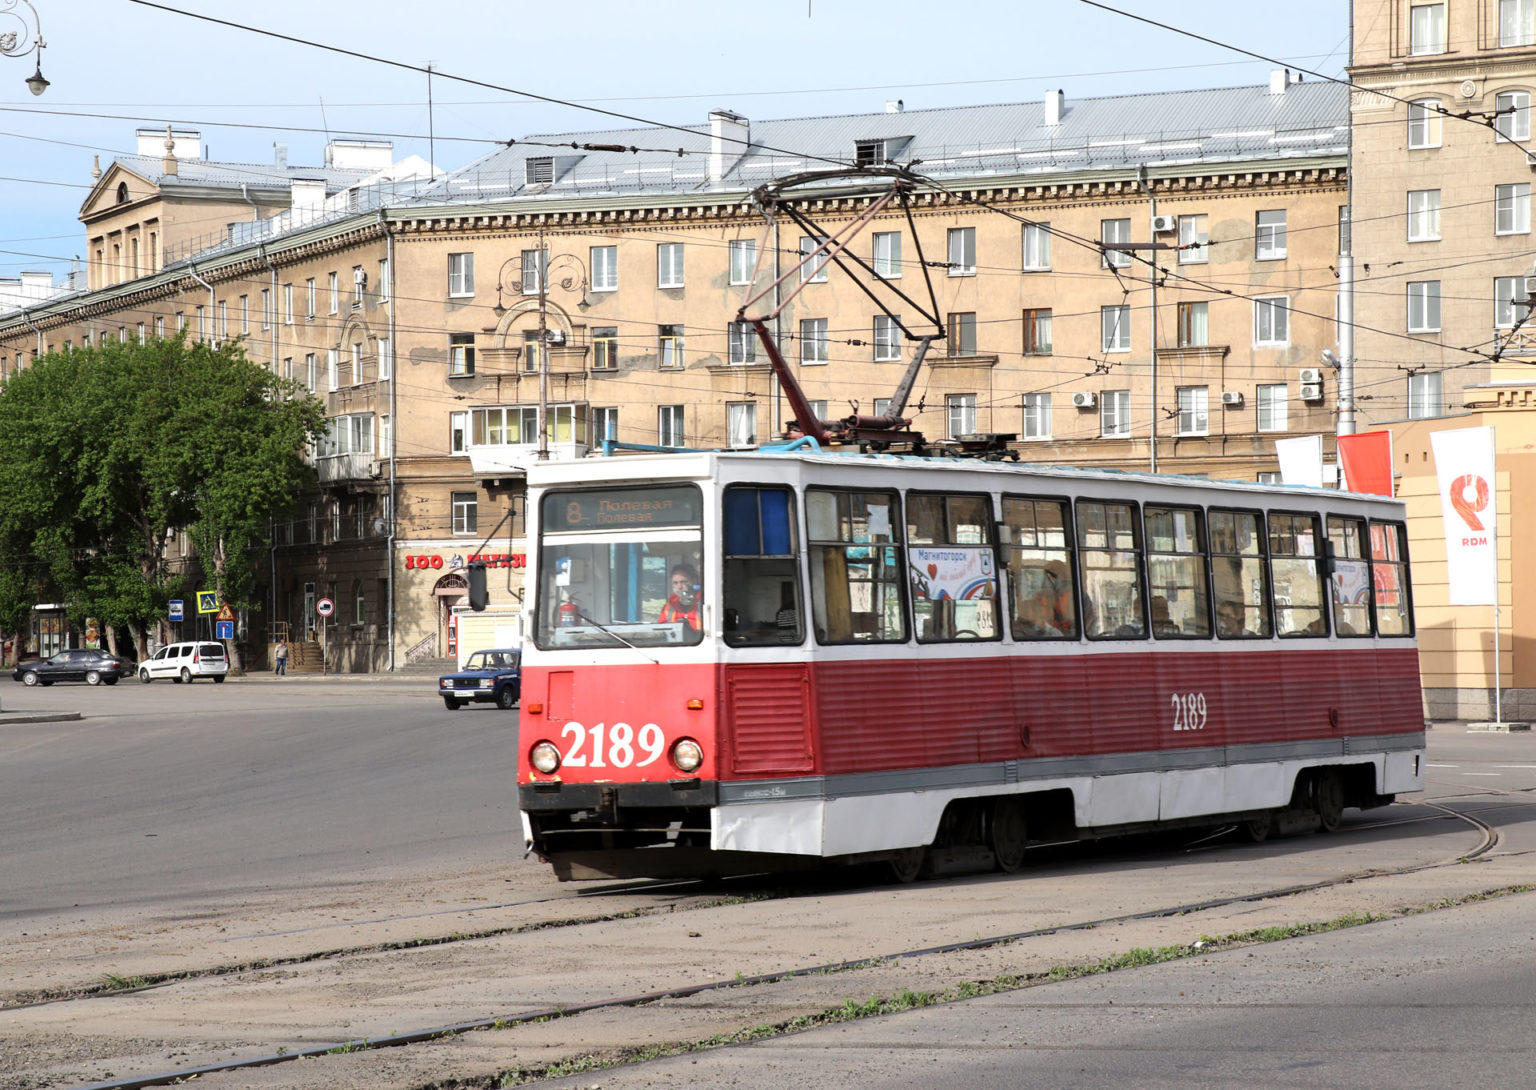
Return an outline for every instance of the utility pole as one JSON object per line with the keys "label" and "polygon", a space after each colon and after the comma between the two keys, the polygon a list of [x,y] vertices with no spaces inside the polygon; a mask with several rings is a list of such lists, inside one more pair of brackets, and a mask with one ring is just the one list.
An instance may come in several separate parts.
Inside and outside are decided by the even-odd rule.
{"label": "utility pole", "polygon": [[[1150,296],[1149,315],[1149,347],[1151,402],[1149,419],[1150,423],[1149,440],[1149,472],[1157,472],[1157,436],[1159,407],[1157,397],[1157,262],[1154,257],[1148,261],[1147,270]],[[1137,182],[1149,201],[1149,239],[1155,239],[1157,213],[1155,196],[1148,181],[1145,163],[1138,165]]]}
{"label": "utility pole", "polygon": [[538,250],[535,258],[537,274],[539,278],[539,313],[538,336],[539,370],[539,406],[538,419],[539,435],[538,458],[542,462],[548,459],[548,335],[547,322],[548,266],[546,255],[544,234],[541,228],[538,234]]}

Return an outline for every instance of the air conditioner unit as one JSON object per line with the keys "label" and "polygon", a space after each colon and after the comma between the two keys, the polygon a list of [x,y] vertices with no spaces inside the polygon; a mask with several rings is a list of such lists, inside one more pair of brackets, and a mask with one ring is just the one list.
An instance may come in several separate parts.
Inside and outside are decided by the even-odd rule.
{"label": "air conditioner unit", "polygon": [[1527,151],[1525,154],[1525,160],[1528,166],[1536,167],[1536,151]]}
{"label": "air conditioner unit", "polygon": [[1221,403],[1226,406],[1241,407],[1244,401],[1244,397],[1241,391],[1225,391],[1221,393]]}
{"label": "air conditioner unit", "polygon": [[1175,216],[1167,215],[1156,215],[1152,217],[1152,229],[1154,233],[1170,233],[1177,230],[1177,220]]}
{"label": "air conditioner unit", "polygon": [[1299,381],[1303,384],[1320,384],[1323,380],[1322,372],[1318,369],[1312,368],[1304,368],[1299,370]]}
{"label": "air conditioner unit", "polygon": [[1300,398],[1305,402],[1312,402],[1321,401],[1323,396],[1322,388],[1321,384],[1314,383],[1310,384],[1303,384],[1300,388]]}
{"label": "air conditioner unit", "polygon": [[1073,406],[1080,409],[1091,409],[1097,406],[1097,397],[1096,393],[1090,392],[1077,392],[1072,395]]}

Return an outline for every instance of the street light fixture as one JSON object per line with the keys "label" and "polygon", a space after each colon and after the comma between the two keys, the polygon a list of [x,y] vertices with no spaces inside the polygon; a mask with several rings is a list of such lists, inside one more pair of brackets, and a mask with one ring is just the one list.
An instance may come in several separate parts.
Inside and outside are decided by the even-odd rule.
{"label": "street light fixture", "polygon": [[[22,57],[35,52],[37,55],[34,74],[24,81],[34,96],[40,96],[51,83],[42,74],[40,65],[41,53],[46,44],[41,35],[39,18],[36,9],[29,0],[0,0],[0,21],[13,21],[20,25],[20,30],[7,30],[0,33],[0,55],[11,57]],[[31,14],[30,23],[18,5],[23,5]]]}

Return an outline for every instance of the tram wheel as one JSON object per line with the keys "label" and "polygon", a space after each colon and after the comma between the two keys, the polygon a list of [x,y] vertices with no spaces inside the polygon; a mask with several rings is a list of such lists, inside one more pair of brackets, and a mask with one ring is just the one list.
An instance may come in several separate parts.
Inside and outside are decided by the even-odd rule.
{"label": "tram wheel", "polygon": [[1258,817],[1248,819],[1240,823],[1240,830],[1245,839],[1252,843],[1261,843],[1267,840],[1272,833],[1275,825],[1273,812],[1267,812]]}
{"label": "tram wheel", "polygon": [[994,802],[990,813],[988,840],[993,853],[996,869],[1004,873],[1015,873],[1022,866],[1027,843],[1028,824],[1026,810],[1020,801],[1015,799],[1005,799]]}
{"label": "tram wheel", "polygon": [[1338,771],[1326,770],[1319,774],[1315,786],[1314,807],[1319,817],[1322,830],[1326,832],[1336,831],[1340,827],[1344,805],[1344,786]]}
{"label": "tram wheel", "polygon": [[893,879],[902,884],[909,884],[916,881],[922,872],[926,861],[927,851],[926,847],[912,847],[894,853],[887,862]]}

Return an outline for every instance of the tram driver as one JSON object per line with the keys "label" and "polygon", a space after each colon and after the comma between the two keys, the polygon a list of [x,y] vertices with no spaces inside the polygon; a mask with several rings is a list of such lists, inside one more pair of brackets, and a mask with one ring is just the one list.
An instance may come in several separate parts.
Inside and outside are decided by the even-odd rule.
{"label": "tram driver", "polygon": [[696,570],[690,564],[680,563],[673,566],[670,575],[671,592],[660,610],[658,617],[659,622],[683,622],[696,630],[701,630],[702,591]]}

